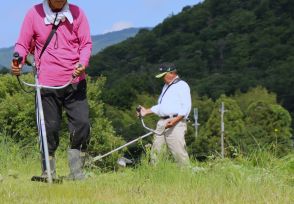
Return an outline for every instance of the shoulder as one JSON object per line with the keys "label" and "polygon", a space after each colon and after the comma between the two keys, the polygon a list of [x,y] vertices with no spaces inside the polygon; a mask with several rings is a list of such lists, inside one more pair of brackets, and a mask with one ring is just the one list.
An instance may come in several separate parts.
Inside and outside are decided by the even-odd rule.
{"label": "shoulder", "polygon": [[28,10],[27,15],[32,16],[38,15],[43,16],[45,15],[44,12],[42,4],[38,4],[32,7]]}
{"label": "shoulder", "polygon": [[182,85],[189,86],[187,82],[184,80],[180,78],[178,83]]}
{"label": "shoulder", "polygon": [[181,79],[178,83],[179,85],[180,86],[184,88],[186,88],[190,89],[190,88],[187,82]]}
{"label": "shoulder", "polygon": [[38,17],[44,18],[45,16],[44,10],[43,9],[42,4],[38,4],[30,8],[27,12],[25,16],[25,20],[23,21],[29,21],[34,22],[35,20],[33,19],[40,18]]}
{"label": "shoulder", "polygon": [[83,10],[79,7],[78,6],[73,4],[69,4],[69,7],[74,19],[81,18],[83,18],[84,14],[85,15]]}

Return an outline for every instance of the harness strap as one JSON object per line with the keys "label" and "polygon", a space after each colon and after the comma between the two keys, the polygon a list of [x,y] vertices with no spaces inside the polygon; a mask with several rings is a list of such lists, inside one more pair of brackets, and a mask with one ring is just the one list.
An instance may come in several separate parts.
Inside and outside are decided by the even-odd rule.
{"label": "harness strap", "polygon": [[56,18],[57,20],[58,13],[56,13],[55,19],[53,24],[51,32],[50,32],[46,41],[44,45],[40,54],[39,58],[40,60],[45,50],[49,44],[52,38],[60,24],[60,23],[56,25],[55,24]]}

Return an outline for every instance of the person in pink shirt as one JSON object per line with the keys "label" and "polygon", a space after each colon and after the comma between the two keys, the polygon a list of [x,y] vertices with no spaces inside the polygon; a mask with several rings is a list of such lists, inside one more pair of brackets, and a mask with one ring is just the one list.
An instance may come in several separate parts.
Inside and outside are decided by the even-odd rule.
{"label": "person in pink shirt", "polygon": [[[31,45],[33,40],[35,45],[34,53],[38,75],[39,83],[48,86],[60,86],[65,84],[74,76],[73,83],[65,88],[60,90],[42,89],[41,92],[46,128],[51,167],[53,177],[56,176],[55,159],[55,153],[59,144],[59,132],[62,114],[62,110],[64,109],[68,118],[68,126],[70,134],[70,147],[68,151],[68,155],[70,171],[68,178],[75,180],[84,179],[83,169],[85,158],[85,153],[89,142],[90,134],[89,109],[86,94],[86,89],[85,70],[88,65],[92,47],[89,24],[84,12],[77,6],[69,3],[65,0],[44,0],[43,2],[32,7],[28,12],[25,17],[21,28],[20,35],[15,45],[15,51],[24,58],[32,48]],[[57,29],[44,51],[42,52],[44,46],[52,29],[53,25],[58,25]],[[24,61],[18,66],[11,65],[12,74],[20,76],[22,65]],[[42,164],[42,177],[47,175],[45,164]]]}

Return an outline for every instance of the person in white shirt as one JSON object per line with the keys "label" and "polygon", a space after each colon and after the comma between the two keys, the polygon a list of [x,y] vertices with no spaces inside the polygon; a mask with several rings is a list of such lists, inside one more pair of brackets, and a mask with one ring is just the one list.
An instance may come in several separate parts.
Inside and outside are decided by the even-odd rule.
{"label": "person in white shirt", "polygon": [[158,78],[163,78],[165,84],[163,87],[161,94],[158,99],[158,104],[148,108],[141,106],[140,113],[142,117],[150,114],[154,114],[159,115],[160,119],[157,124],[156,132],[161,132],[165,130],[162,135],[154,134],[154,140],[151,151],[151,163],[155,164],[161,151],[162,147],[166,144],[168,148],[171,152],[174,158],[179,165],[184,166],[189,165],[189,157],[186,149],[185,134],[187,130],[187,126],[186,122],[188,117],[191,110],[191,100],[190,87],[186,82],[179,78],[175,65],[171,63],[166,63],[161,65],[159,69],[161,73],[155,76]]}

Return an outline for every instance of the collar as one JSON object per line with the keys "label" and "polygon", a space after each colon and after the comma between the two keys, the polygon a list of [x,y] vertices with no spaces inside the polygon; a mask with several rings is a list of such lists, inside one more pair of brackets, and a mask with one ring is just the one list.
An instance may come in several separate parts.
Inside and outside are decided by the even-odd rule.
{"label": "collar", "polygon": [[172,84],[177,80],[179,80],[179,76],[178,75],[168,84],[166,85],[171,85]]}
{"label": "collar", "polygon": [[63,22],[67,19],[72,25],[73,21],[73,17],[71,11],[70,11],[68,2],[66,3],[60,12],[58,12],[58,17],[57,15],[56,21],[54,21],[56,16],[56,12],[53,12],[50,7],[48,3],[48,0],[44,0],[43,3],[43,8],[45,15],[44,22],[46,25],[53,24],[57,25],[61,22],[59,21]]}

